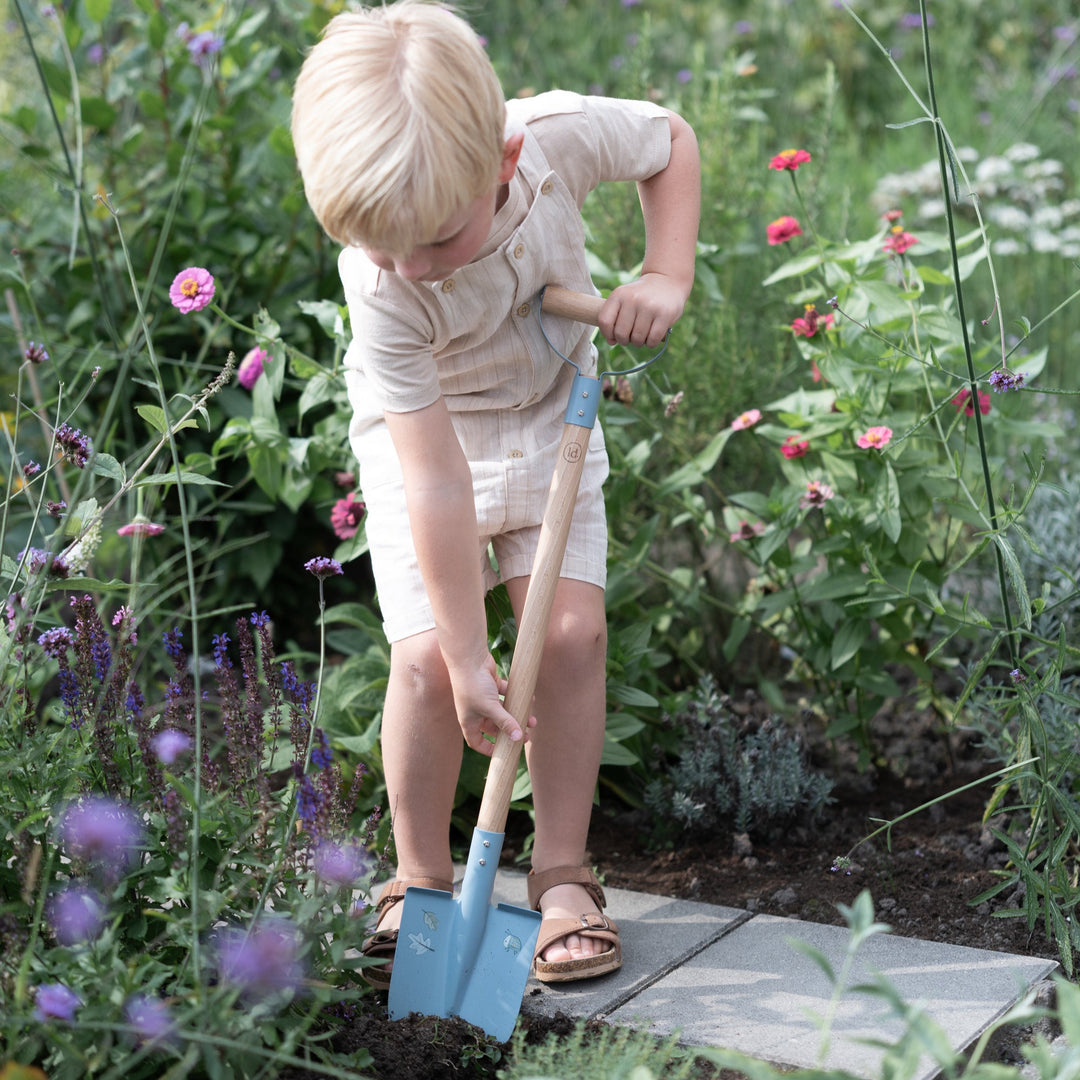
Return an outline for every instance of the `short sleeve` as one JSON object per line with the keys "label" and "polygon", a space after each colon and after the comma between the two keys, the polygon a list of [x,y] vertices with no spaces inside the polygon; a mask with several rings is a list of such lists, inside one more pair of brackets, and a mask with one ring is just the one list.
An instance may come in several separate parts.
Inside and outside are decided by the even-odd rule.
{"label": "short sleeve", "polygon": [[565,92],[543,94],[544,104],[528,121],[530,130],[537,139],[549,161],[566,183],[580,207],[588,193],[603,182],[645,180],[664,169],[669,162],[671,137],[667,111],[651,102],[578,95]]}
{"label": "short sleeve", "polygon": [[359,249],[345,248],[339,259],[339,270],[350,313],[350,323],[356,332],[346,354],[345,367],[362,371],[379,411],[408,412],[424,408],[437,401],[441,393],[433,346],[433,327],[424,323],[421,311],[409,311],[395,303],[380,286],[386,277]]}

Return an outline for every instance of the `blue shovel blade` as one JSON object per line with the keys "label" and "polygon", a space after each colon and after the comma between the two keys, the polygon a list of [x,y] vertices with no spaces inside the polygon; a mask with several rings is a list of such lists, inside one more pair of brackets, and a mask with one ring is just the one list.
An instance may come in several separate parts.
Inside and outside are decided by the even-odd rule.
{"label": "blue shovel blade", "polygon": [[515,1025],[530,970],[541,921],[540,913],[500,903],[496,908],[490,904],[502,835],[475,831],[460,897],[456,899],[448,892],[413,887],[406,891],[388,999],[388,1014],[395,1020],[414,1012],[437,1016],[459,1016],[501,1042],[508,1040]]}

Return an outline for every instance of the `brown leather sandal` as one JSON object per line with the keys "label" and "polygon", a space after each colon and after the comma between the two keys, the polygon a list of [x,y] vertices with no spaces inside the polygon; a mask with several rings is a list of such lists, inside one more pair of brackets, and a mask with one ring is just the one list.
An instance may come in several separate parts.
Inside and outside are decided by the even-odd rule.
{"label": "brown leather sandal", "polygon": [[[550,919],[543,922],[534,955],[533,972],[538,980],[548,983],[581,980],[612,972],[621,967],[622,961],[618,927],[615,922],[599,912],[587,912],[576,918]],[[532,910],[540,911],[540,899],[546,891],[560,884],[582,884],[600,909],[607,905],[604,893],[593,872],[585,867],[556,867],[540,873],[530,872],[528,879],[528,898]],[[551,945],[572,933],[609,943],[611,947],[600,954],[564,961],[543,961],[540,956]]]}
{"label": "brown leather sandal", "polygon": [[376,918],[376,932],[365,939],[359,952],[365,957],[385,960],[381,965],[364,967],[361,971],[362,978],[376,990],[388,990],[390,986],[391,970],[389,966],[395,955],[399,930],[378,931],[378,927],[390,909],[404,899],[406,889],[411,886],[453,892],[453,882],[426,877],[400,881],[396,880],[388,882],[384,887],[375,906]]}

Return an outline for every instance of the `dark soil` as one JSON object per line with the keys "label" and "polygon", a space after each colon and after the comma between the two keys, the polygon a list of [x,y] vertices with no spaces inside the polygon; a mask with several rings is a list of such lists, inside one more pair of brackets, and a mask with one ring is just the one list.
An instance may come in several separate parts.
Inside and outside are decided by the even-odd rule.
{"label": "dark soil", "polygon": [[[594,811],[588,855],[605,885],[842,926],[838,904],[850,905],[862,889],[871,890],[877,918],[901,936],[1055,959],[1058,953],[1039,925],[1031,932],[1022,918],[994,918],[994,912],[1017,907],[1021,897],[1013,887],[975,905],[975,898],[999,882],[1008,862],[1004,846],[991,835],[990,826],[1005,827],[1005,821],[982,822],[992,782],[943,798],[1000,766],[984,757],[969,736],[944,732],[932,711],[914,716],[896,710],[875,719],[876,762],[859,772],[854,747],[844,753],[807,731],[815,764],[836,779],[833,802],[818,822],[795,822],[771,838],[735,836],[729,831],[657,846],[647,816],[612,801]],[[345,1024],[335,1042],[341,1050],[367,1048],[375,1062],[363,1074],[383,1080],[439,1080],[496,1077],[498,1066],[482,1033],[459,1020],[417,1018],[388,1022],[381,1001],[373,997]],[[567,1033],[571,1020],[530,1020],[529,1039]],[[928,803],[934,804],[868,841],[864,839],[881,825]],[[510,824],[503,858],[511,858],[523,839]],[[700,1080],[730,1080],[734,1075],[701,1065]],[[1016,1058],[1016,1046],[1001,1048],[999,1060]],[[834,869],[836,858],[851,853],[847,869]],[[753,701],[739,708],[757,710]]]}

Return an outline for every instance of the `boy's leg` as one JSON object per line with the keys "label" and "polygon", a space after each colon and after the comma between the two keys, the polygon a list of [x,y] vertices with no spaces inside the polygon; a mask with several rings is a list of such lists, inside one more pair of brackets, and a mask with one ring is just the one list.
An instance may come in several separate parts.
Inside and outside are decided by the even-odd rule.
{"label": "boy's leg", "polygon": [[[397,857],[397,880],[425,877],[452,881],[453,871],[449,845],[450,816],[462,758],[463,736],[457,722],[449,680],[434,629],[392,643],[391,662],[381,730],[382,754]],[[400,921],[400,904],[388,910],[380,929],[396,929]]]}
{"label": "boy's leg", "polygon": [[[560,866],[581,866],[584,861],[593,798],[603,746],[606,711],[606,622],[603,589],[592,584],[563,577],[558,583],[537,684],[535,707],[537,723],[525,747],[532,784],[535,826],[532,866],[537,873]],[[597,909],[595,903],[580,884],[558,885],[544,894],[541,907],[546,918],[574,918]],[[604,952],[609,945],[574,934],[547,948],[542,960],[559,962]],[[529,579],[520,576],[506,583],[514,610],[520,618]]]}

